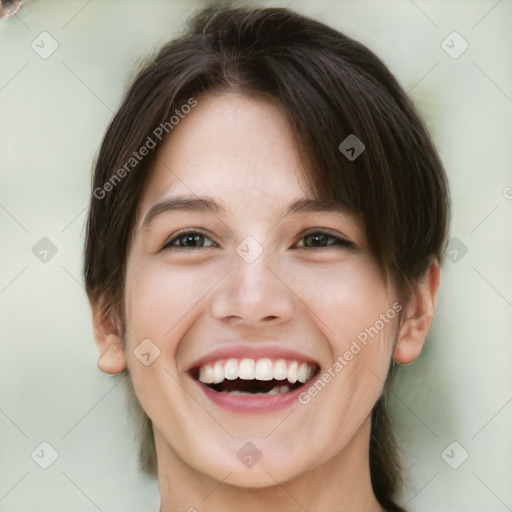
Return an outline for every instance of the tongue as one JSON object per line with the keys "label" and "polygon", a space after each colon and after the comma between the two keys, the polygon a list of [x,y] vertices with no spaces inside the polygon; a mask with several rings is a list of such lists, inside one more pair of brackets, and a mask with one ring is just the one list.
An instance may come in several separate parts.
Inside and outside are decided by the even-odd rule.
{"label": "tongue", "polygon": [[249,393],[267,393],[275,387],[277,386],[289,384],[288,380],[283,380],[279,381],[274,379],[269,381],[249,380],[237,379],[233,380],[224,380],[222,383],[211,386],[218,391],[225,391],[229,392],[234,391],[239,391]]}

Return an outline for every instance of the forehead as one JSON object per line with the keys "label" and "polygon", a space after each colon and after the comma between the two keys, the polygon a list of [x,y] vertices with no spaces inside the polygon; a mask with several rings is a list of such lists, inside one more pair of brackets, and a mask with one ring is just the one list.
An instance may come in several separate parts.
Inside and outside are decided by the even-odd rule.
{"label": "forehead", "polygon": [[287,203],[299,197],[309,196],[304,181],[305,172],[297,147],[296,138],[280,106],[268,100],[251,98],[233,93],[217,93],[198,98],[198,105],[175,126],[169,137],[163,142],[153,169],[152,175],[141,201],[140,212],[143,216],[152,204],[170,195],[204,195],[222,197],[227,209],[234,208],[236,203],[248,204],[254,201],[271,206],[277,202]]}

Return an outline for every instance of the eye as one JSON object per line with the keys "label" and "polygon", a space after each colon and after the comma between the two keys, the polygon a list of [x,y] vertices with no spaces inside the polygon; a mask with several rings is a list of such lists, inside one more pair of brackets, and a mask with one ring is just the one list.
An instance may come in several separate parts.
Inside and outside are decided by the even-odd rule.
{"label": "eye", "polygon": [[[173,248],[182,249],[198,249],[206,247],[212,247],[217,245],[208,236],[198,231],[194,231],[190,230],[188,231],[184,231],[180,233],[164,244],[163,249],[169,249]],[[210,245],[204,245],[204,240],[208,240],[213,243]]]}
{"label": "eye", "polygon": [[[216,247],[217,245],[212,239],[202,232],[195,230],[187,230],[178,234],[165,243],[162,249],[189,249],[191,250],[209,247]],[[304,234],[301,241],[305,241],[303,245],[299,244],[296,246],[301,249],[310,248],[322,249],[332,246],[337,246],[350,248],[355,246],[354,243],[334,235],[327,231],[320,230]],[[205,241],[212,242],[206,244]]]}
{"label": "eye", "polygon": [[316,231],[305,234],[302,238],[304,245],[302,246],[297,246],[300,248],[325,248],[330,246],[353,247],[356,245],[354,243],[334,235],[329,232],[325,231]]}

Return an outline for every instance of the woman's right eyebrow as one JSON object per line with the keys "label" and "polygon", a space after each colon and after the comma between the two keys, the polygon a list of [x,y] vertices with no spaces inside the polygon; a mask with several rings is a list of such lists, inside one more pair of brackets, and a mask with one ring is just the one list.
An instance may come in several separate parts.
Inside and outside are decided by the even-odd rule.
{"label": "woman's right eyebrow", "polygon": [[154,218],[163,213],[166,212],[178,210],[185,210],[210,212],[220,216],[224,215],[226,210],[225,206],[218,201],[211,197],[207,196],[202,197],[189,195],[181,195],[167,198],[157,203],[150,208],[143,221],[141,228],[145,228],[152,222]]}
{"label": "woman's right eyebrow", "polygon": [[[209,212],[219,216],[224,216],[227,209],[222,201],[209,196],[179,195],[170,197],[158,202],[151,207],[147,213],[142,223],[141,228],[145,228],[159,215],[165,212],[180,210],[185,210]],[[341,203],[327,200],[321,200],[313,198],[300,198],[291,203],[285,210],[280,217],[296,214],[305,213],[331,212],[344,213],[349,213],[350,210]]]}

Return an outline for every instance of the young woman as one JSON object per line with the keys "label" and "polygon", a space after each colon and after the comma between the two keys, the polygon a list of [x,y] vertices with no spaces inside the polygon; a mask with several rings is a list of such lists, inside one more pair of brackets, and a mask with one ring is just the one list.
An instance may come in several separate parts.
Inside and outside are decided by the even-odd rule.
{"label": "young woman", "polygon": [[85,275],[99,353],[99,368],[108,373],[127,371],[142,414],[140,457],[144,469],[158,476],[162,511],[402,511],[395,498],[400,483],[399,462],[385,409],[385,392],[394,362],[405,364],[417,359],[432,322],[448,222],[449,202],[446,177],[434,147],[413,106],[383,63],[364,46],[327,26],[285,9],[218,8],[200,10],[184,36],[169,43],[137,76],[106,133],[95,168],[86,242]]}

